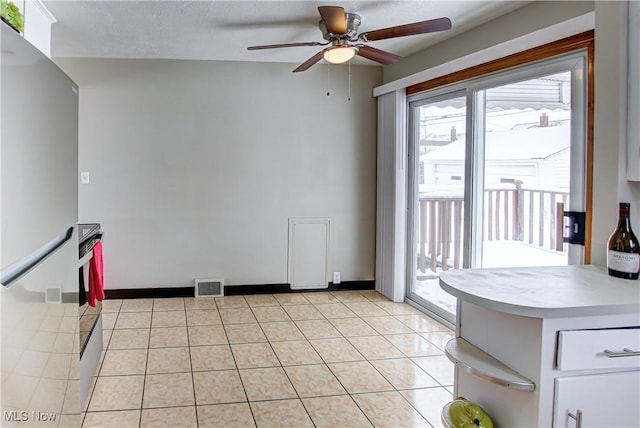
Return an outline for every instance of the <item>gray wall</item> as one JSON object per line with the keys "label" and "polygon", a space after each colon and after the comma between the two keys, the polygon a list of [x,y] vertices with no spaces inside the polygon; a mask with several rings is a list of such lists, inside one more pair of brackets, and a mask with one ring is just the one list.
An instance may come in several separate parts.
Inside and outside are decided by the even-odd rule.
{"label": "gray wall", "polygon": [[380,67],[352,67],[351,102],[347,101],[347,66],[332,67],[331,96],[327,96],[327,67],[319,65],[302,74],[291,74],[292,64],[276,64],[162,60],[56,59],[60,66],[80,85],[80,129],[79,170],[91,172],[91,184],[80,186],[79,221],[103,223],[105,252],[105,281],[107,289],[189,286],[195,278],[223,277],[227,284],[287,283],[288,218],[293,217],[330,217],[331,223],[329,271],[341,271],[343,280],[373,280],[375,256],[376,105],[371,90],[382,82]]}

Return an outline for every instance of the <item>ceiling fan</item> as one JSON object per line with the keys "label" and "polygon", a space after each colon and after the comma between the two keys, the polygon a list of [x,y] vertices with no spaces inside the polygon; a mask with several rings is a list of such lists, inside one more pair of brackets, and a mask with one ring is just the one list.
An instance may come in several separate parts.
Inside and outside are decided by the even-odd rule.
{"label": "ceiling fan", "polygon": [[357,34],[358,27],[361,23],[361,18],[358,14],[345,12],[342,7],[332,6],[319,6],[318,11],[322,19],[319,23],[319,27],[326,42],[307,42],[252,46],[246,49],[255,50],[307,46],[329,46],[313,56],[296,68],[293,72],[301,72],[307,70],[323,58],[329,63],[338,64],[349,60],[356,55],[369,59],[384,65],[393,64],[402,58],[398,55],[365,45],[364,42],[370,42],[380,40],[448,30],[451,28],[451,22],[449,18],[440,18],[376,30]]}

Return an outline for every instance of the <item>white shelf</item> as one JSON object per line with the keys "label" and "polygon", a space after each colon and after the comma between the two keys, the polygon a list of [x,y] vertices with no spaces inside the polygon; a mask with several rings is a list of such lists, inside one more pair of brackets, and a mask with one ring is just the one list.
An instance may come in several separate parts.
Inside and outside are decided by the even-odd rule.
{"label": "white shelf", "polygon": [[445,352],[449,359],[461,368],[473,375],[486,380],[492,383],[500,385],[510,389],[525,391],[535,391],[535,385],[533,382],[499,361],[487,353],[478,348],[462,338],[453,338],[445,345]]}

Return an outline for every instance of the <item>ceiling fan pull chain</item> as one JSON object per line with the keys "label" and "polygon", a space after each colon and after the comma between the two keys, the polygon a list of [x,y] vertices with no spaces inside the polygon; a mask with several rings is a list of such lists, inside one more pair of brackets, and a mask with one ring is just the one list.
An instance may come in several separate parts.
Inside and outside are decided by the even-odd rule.
{"label": "ceiling fan pull chain", "polygon": [[348,64],[348,101],[351,101],[351,61],[349,61]]}
{"label": "ceiling fan pull chain", "polygon": [[330,96],[330,65],[328,62],[327,67],[327,91],[326,95],[329,96]]}

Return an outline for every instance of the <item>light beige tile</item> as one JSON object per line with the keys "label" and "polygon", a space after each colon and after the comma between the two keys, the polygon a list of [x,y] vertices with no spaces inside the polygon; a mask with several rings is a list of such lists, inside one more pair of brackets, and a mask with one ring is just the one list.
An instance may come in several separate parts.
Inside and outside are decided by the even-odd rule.
{"label": "light beige tile", "polygon": [[154,311],[152,318],[152,324],[151,324],[153,328],[162,327],[177,327],[186,326],[186,320],[185,311],[183,310],[181,311]]}
{"label": "light beige tile", "polygon": [[168,347],[174,347],[189,346],[187,331],[187,327],[166,327],[162,328],[154,328],[150,330],[149,348]]}
{"label": "light beige tile", "polygon": [[363,290],[359,291],[359,293],[370,301],[379,302],[389,302],[389,299],[375,290],[371,289],[372,290]]}
{"label": "light beige tile", "polygon": [[411,329],[402,323],[392,316],[378,316],[374,317],[362,317],[363,320],[372,327],[380,334],[395,334],[414,333]]}
{"label": "light beige tile", "polygon": [[207,325],[215,325],[222,324],[221,319],[217,310],[188,310],[186,313],[188,326]]}
{"label": "light beige tile", "polygon": [[421,388],[438,387],[439,385],[436,381],[408,358],[402,358],[400,359],[395,359],[371,361],[372,365],[398,390],[405,389]]}
{"label": "light beige tile", "polygon": [[138,426],[140,419],[140,410],[127,410],[125,411],[112,411],[90,412],[86,413],[82,427],[85,428],[111,428],[134,427]]}
{"label": "light beige tile", "polygon": [[307,427],[312,428],[313,424],[300,400],[296,399],[290,400],[265,401],[261,402],[252,402],[251,407],[258,428],[273,428],[288,427],[303,428]]}
{"label": "light beige tile", "polygon": [[269,306],[278,306],[280,305],[273,295],[256,294],[258,295],[250,295],[244,296],[246,301],[250,307]]}
{"label": "light beige tile", "polygon": [[282,305],[290,305],[307,304],[311,303],[306,299],[304,295],[300,293],[284,293],[280,294],[275,294],[274,296],[278,301]]}
{"label": "light beige tile", "polygon": [[209,326],[196,326],[188,328],[189,342],[190,346],[201,346],[210,345],[227,344],[228,342],[224,329],[222,325],[211,325]]}
{"label": "light beige tile", "polygon": [[[109,345],[110,340],[114,330],[103,330],[102,335],[103,333],[103,349],[107,349]],[[66,333],[64,334],[69,338],[66,340],[73,340],[75,337],[75,335]],[[59,338],[60,338],[62,334],[58,334]],[[117,330],[120,331],[129,331],[127,330]],[[55,348],[55,344],[54,347],[54,352],[56,352]]]}
{"label": "light beige tile", "polygon": [[414,314],[412,315],[395,315],[395,318],[407,326],[411,329],[416,332],[435,332],[437,331],[450,332],[451,330],[434,320],[425,315],[421,314]]}
{"label": "light beige tile", "polygon": [[334,295],[329,292],[310,292],[306,293],[301,293],[307,300],[313,304],[334,303],[338,303],[339,301]]}
{"label": "light beige tile", "polygon": [[339,396],[306,398],[302,401],[316,427],[321,428],[348,427],[351,428],[372,427],[368,420],[350,396],[346,395]]}
{"label": "light beige tile", "polygon": [[229,343],[247,343],[266,342],[267,340],[259,324],[257,323],[249,323],[245,324],[229,324],[224,326],[228,339]]}
{"label": "light beige tile", "polygon": [[386,427],[395,428],[430,427],[430,425],[404,398],[401,394],[395,391],[389,392],[381,392],[355,395],[353,398],[375,427]]}
{"label": "light beige tile", "polygon": [[324,317],[329,318],[343,318],[356,317],[357,315],[352,311],[343,303],[330,303],[328,304],[317,304],[315,305],[318,310]]}
{"label": "light beige tile", "polygon": [[282,307],[287,313],[291,319],[296,320],[303,320],[322,319],[325,317],[312,305],[288,305]]}
{"label": "light beige tile", "polygon": [[239,308],[248,307],[247,303],[243,296],[227,296],[223,297],[214,298],[218,309],[229,308]]}
{"label": "light beige tile", "polygon": [[417,389],[401,391],[400,392],[420,413],[433,427],[443,427],[443,424],[441,420],[441,411],[445,404],[453,399],[453,394],[443,387],[439,387],[435,388]]}
{"label": "light beige tile", "polygon": [[363,302],[345,302],[344,304],[354,313],[359,316],[385,316],[390,315],[379,306],[372,302],[368,301]]}
{"label": "light beige tile", "polygon": [[332,293],[336,298],[342,302],[348,302],[369,301],[364,295],[362,295],[360,291],[352,290],[348,290],[344,291],[333,291]]}
{"label": "light beige tile", "polygon": [[119,410],[140,409],[141,406],[145,376],[141,375],[136,375],[132,376],[120,376],[98,377],[92,394],[88,409],[90,411],[100,411]]}
{"label": "light beige tile", "polygon": [[[119,314],[115,312],[113,313],[104,313],[101,315],[102,321],[102,326],[103,330],[109,330],[114,328],[118,315]],[[74,334],[74,331],[69,332]]]}
{"label": "light beige tile", "polygon": [[270,367],[279,366],[280,364],[269,343],[247,343],[245,344],[233,344],[231,347],[235,360],[236,364],[239,369],[247,368]]}
{"label": "light beige tile", "polygon": [[198,424],[196,414],[196,410],[195,406],[189,406],[187,407],[173,407],[167,408],[145,409],[142,410],[140,422],[140,427],[156,427],[160,428],[167,427],[197,428]]}
{"label": "light beige tile", "polygon": [[[58,333],[51,352],[58,353],[73,353],[74,351],[75,339],[78,337],[72,333]],[[105,340],[105,336],[108,343],[108,341],[112,330],[103,330],[103,345]]]}
{"label": "light beige tile", "polygon": [[300,340],[298,341],[294,341],[272,342],[271,345],[277,356],[282,366],[289,366],[307,364],[315,364],[324,362],[307,340]]}
{"label": "light beige tile", "polygon": [[123,300],[119,299],[106,299],[102,301],[102,310],[101,308],[102,313],[104,313],[119,312],[122,304]]}
{"label": "light beige tile", "polygon": [[236,365],[229,345],[216,345],[212,346],[193,346],[190,348],[192,369],[194,371],[201,371],[224,370],[235,369]]}
{"label": "light beige tile", "polygon": [[379,334],[375,330],[361,319],[359,318],[338,318],[330,320],[331,324],[343,335],[346,337],[359,336],[371,336]]}
{"label": "light beige tile", "polygon": [[153,307],[153,299],[123,299],[120,309],[120,312],[137,312],[152,311]]}
{"label": "light beige tile", "polygon": [[223,324],[234,324],[249,323],[253,323],[257,322],[257,321],[249,307],[239,308],[219,309],[219,311]]}
{"label": "light beige tile", "polygon": [[416,364],[443,386],[450,386],[454,384],[454,364],[444,355],[440,355],[436,356],[423,357],[411,358]]}
{"label": "light beige tile", "polygon": [[198,406],[197,409],[199,427],[241,428],[251,428],[256,426],[248,403],[234,403],[232,404],[225,404]]}
{"label": "light beige tile", "polygon": [[429,333],[420,333],[420,336],[427,340],[436,346],[441,350],[444,351],[447,342],[454,338],[455,334],[452,332],[431,332]]}
{"label": "light beige tile", "polygon": [[[121,311],[118,316],[114,329],[137,328],[150,328],[151,324],[151,312],[123,312]],[[113,315],[111,314],[104,314],[107,315]]]}
{"label": "light beige tile", "polygon": [[393,386],[367,361],[359,361],[357,362],[350,362],[330,364],[328,366],[344,387],[350,394],[372,392],[377,392],[393,390]]}
{"label": "light beige tile", "polygon": [[191,366],[189,347],[179,347],[177,348],[153,348],[148,350],[147,369],[146,374],[174,373],[177,372],[191,372]]}
{"label": "light beige tile", "polygon": [[100,376],[111,376],[126,375],[145,374],[146,361],[147,357],[147,349],[133,349],[131,350],[108,350],[105,355],[100,371]]}
{"label": "light beige tile", "polygon": [[239,374],[237,370],[226,370],[222,371],[193,372],[193,382],[195,387],[196,401],[197,405],[242,402],[247,400]]}
{"label": "light beige tile", "polygon": [[79,413],[68,413],[62,414],[57,419],[59,422],[58,427],[78,427],[82,426],[82,422],[84,415]]}
{"label": "light beige tile", "polygon": [[333,374],[325,364],[318,364],[312,365],[292,366],[284,368],[290,380],[300,397],[306,397],[325,396],[346,394],[346,392]]}
{"label": "light beige tile", "polygon": [[150,329],[120,329],[118,330],[113,330],[109,343],[108,349],[145,349],[149,347]]}
{"label": "light beige tile", "polygon": [[364,358],[345,338],[339,337],[341,338],[317,339],[308,340],[326,363],[335,362],[355,361],[364,360]]}
{"label": "light beige tile", "polygon": [[202,297],[198,298],[193,297],[189,298],[184,298],[185,309],[190,310],[217,310],[217,307],[215,299],[210,297]]}
{"label": "light beige tile", "polygon": [[260,325],[269,342],[279,341],[296,340],[304,339],[304,336],[293,321],[282,321],[280,322],[275,322],[261,323]]}
{"label": "light beige tile", "polygon": [[375,304],[384,310],[388,313],[392,315],[403,315],[420,314],[420,311],[413,307],[405,303],[401,302],[379,301]]}
{"label": "light beige tile", "polygon": [[371,360],[394,358],[400,358],[405,356],[392,344],[382,336],[378,335],[376,336],[367,336],[349,337],[348,340],[366,359]]}
{"label": "light beige tile", "polygon": [[296,326],[297,326],[307,339],[314,339],[333,338],[342,337],[340,333],[334,328],[328,320],[302,320],[300,321],[295,321]]}
{"label": "light beige tile", "polygon": [[291,398],[297,398],[295,391],[288,379],[284,371],[281,367],[275,367],[271,368],[265,368],[247,369],[239,370],[242,381],[248,397],[249,401],[271,400]]}
{"label": "light beige tile", "polygon": [[190,406],[195,405],[194,393],[192,377],[192,373],[173,373],[169,374],[157,374],[147,375],[145,379],[144,392],[142,408],[151,408],[177,406]]}
{"label": "light beige tile", "polygon": [[181,311],[185,310],[184,298],[155,298],[153,305],[153,311]]}
{"label": "light beige tile", "polygon": [[428,356],[435,355],[442,355],[443,351],[416,333],[409,334],[405,334],[387,335],[384,337],[392,343],[406,355],[410,357]]}
{"label": "light beige tile", "polygon": [[281,306],[263,306],[261,307],[253,307],[252,310],[258,322],[266,322],[287,321],[291,319]]}

